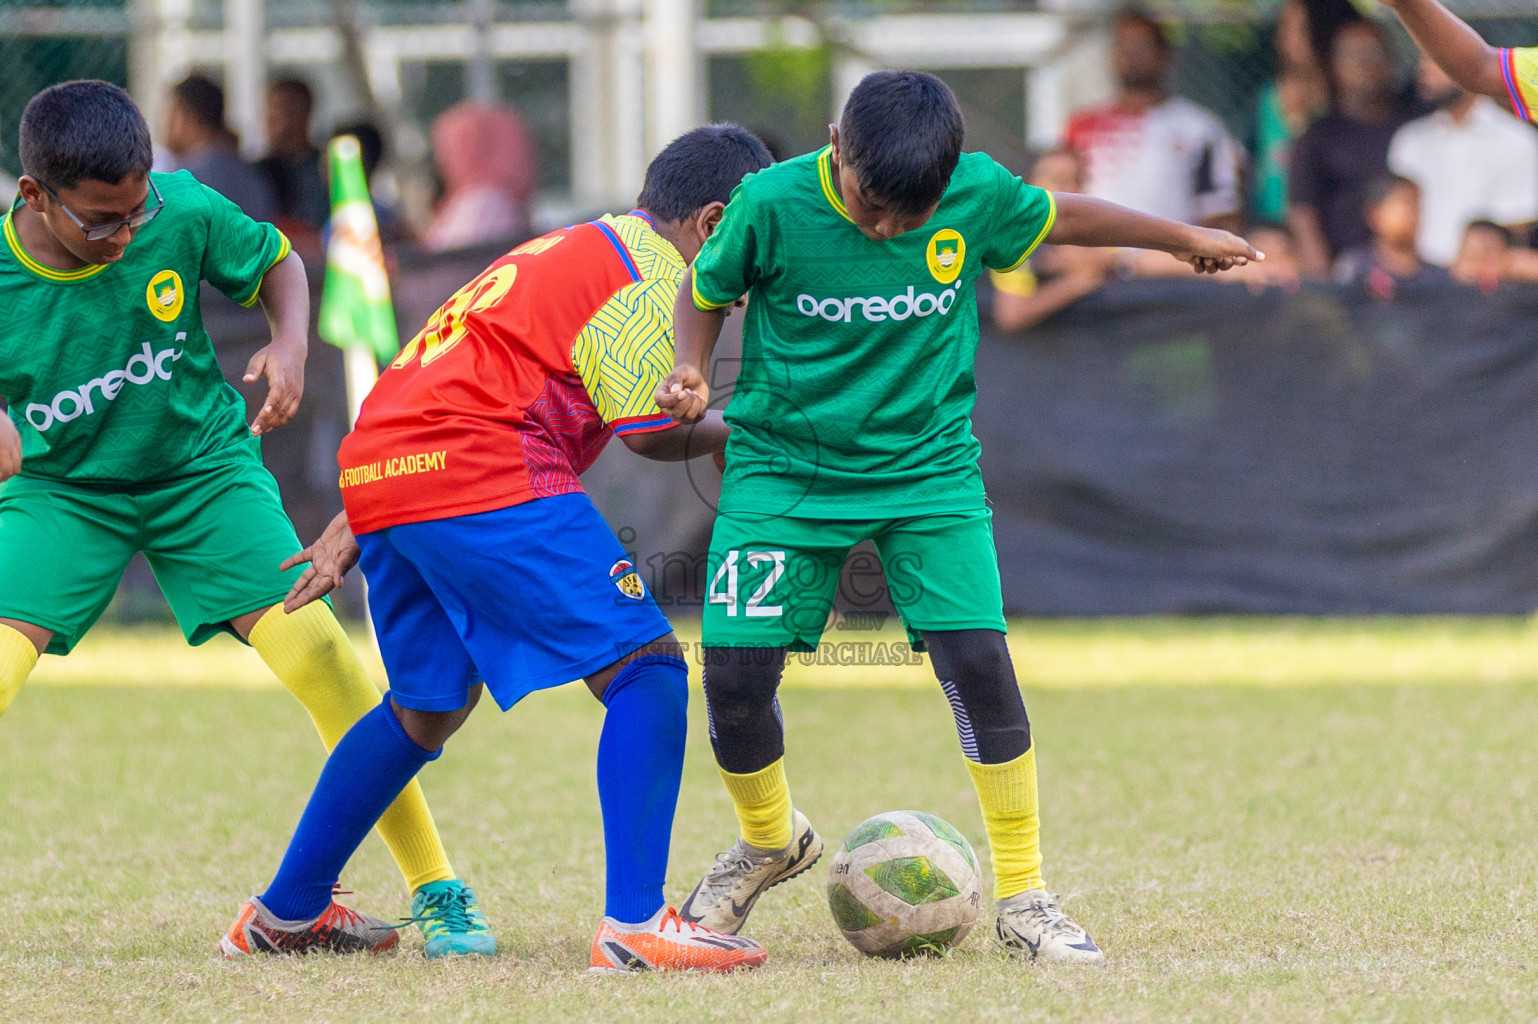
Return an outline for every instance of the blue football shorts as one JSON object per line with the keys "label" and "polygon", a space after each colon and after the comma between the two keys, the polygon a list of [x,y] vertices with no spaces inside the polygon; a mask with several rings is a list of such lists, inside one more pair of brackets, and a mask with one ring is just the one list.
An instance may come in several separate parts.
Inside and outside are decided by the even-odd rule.
{"label": "blue football shorts", "polygon": [[463,708],[470,688],[480,680],[504,711],[533,691],[575,681],[609,665],[636,648],[667,634],[671,628],[613,533],[584,493],[571,493],[466,516],[397,525],[357,536],[370,607],[393,698],[400,706],[429,712]]}

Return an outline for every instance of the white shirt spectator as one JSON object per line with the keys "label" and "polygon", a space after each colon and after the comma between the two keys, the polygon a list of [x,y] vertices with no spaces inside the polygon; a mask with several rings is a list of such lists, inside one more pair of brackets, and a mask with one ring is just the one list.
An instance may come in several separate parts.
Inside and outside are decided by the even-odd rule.
{"label": "white shirt spectator", "polygon": [[1178,96],[1142,112],[1129,111],[1113,104],[1080,111],[1071,118],[1066,129],[1066,144],[1080,153],[1087,166],[1087,193],[1142,212],[1192,224],[1239,212],[1240,150],[1215,114]]}
{"label": "white shirt spectator", "polygon": [[0,202],[7,211],[14,202],[18,188],[17,181],[4,172],[0,170]]}
{"label": "white shirt spectator", "polygon": [[1538,133],[1501,109],[1489,98],[1477,97],[1461,123],[1446,109],[1403,125],[1391,140],[1388,165],[1393,172],[1416,182],[1422,190],[1421,218],[1417,241],[1422,259],[1440,266],[1450,265],[1456,257],[1465,227],[1474,220],[1489,220],[1506,226],[1538,221]]}

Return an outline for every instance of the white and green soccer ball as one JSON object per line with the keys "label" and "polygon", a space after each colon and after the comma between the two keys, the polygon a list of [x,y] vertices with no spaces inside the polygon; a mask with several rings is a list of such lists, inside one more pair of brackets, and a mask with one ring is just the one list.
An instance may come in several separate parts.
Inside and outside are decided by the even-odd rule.
{"label": "white and green soccer ball", "polygon": [[960,943],[976,923],[982,896],[975,852],[960,831],[938,816],[916,811],[893,811],[873,816],[848,834],[832,861],[828,883],[829,905],[835,921],[852,946],[870,956],[895,957],[942,952]]}

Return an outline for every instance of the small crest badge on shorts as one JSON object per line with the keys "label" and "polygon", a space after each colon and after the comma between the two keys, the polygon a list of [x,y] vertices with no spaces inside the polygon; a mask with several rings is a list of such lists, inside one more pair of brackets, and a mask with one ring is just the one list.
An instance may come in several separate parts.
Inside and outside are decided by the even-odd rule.
{"label": "small crest badge on shorts", "polygon": [[609,572],[609,579],[623,595],[637,601],[642,600],[645,596],[645,589],[641,578],[634,566],[629,560],[622,558],[614,563]]}

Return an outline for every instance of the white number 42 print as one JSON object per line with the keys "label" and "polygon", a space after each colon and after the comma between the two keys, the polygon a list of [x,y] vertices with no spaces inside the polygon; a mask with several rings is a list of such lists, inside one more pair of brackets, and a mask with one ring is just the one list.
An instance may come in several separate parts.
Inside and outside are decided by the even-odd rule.
{"label": "white number 42 print", "polygon": [[746,617],[777,617],[783,614],[783,605],[767,605],[763,603],[784,574],[787,553],[782,550],[766,551],[742,550],[729,550],[713,577],[707,591],[708,603],[726,605],[726,616],[735,617],[738,613],[738,587],[739,565],[751,571],[766,563],[773,563],[769,573],[755,590],[748,596],[744,610]]}

